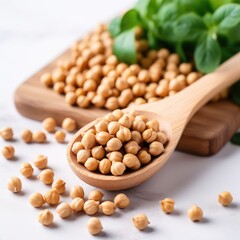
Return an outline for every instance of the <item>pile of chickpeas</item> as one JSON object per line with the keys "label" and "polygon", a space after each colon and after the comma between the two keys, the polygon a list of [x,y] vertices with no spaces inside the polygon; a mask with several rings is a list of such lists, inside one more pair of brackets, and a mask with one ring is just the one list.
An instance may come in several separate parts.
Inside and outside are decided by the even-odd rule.
{"label": "pile of chickpeas", "polygon": [[181,63],[179,55],[172,53],[166,48],[158,50],[149,49],[147,41],[142,38],[143,32],[141,28],[137,28],[136,33],[136,44],[138,64],[128,65],[119,61],[112,51],[113,40],[109,33],[107,24],[101,24],[92,32],[88,34],[81,40],[75,43],[71,49],[70,56],[59,61],[56,67],[52,72],[44,73],[41,77],[41,81],[45,86],[50,87],[57,93],[65,95],[66,102],[71,105],[76,105],[82,108],[87,108],[92,105],[101,108],[105,108],[111,110],[125,108],[132,102],[138,104],[142,104],[156,101],[175,94],[199,79],[203,75],[199,72],[195,71],[192,63]]}
{"label": "pile of chickpeas", "polygon": [[168,140],[166,134],[160,130],[158,121],[154,119],[150,120],[144,115],[140,115],[136,112],[125,113],[121,110],[117,109],[97,121],[94,127],[83,133],[82,132],[81,140],[74,143],[72,147],[72,151],[76,156],[78,162],[86,167],[90,171],[96,171],[103,174],[111,174],[115,176],[120,176],[126,171],[136,171],[141,167],[151,162],[152,159],[157,157],[164,152],[165,146]]}

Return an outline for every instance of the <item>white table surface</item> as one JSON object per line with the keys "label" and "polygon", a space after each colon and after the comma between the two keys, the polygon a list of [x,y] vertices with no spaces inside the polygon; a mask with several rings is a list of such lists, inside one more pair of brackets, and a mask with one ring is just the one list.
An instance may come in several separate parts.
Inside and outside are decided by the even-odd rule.
{"label": "white table surface", "polygon": [[[16,161],[8,161],[0,156],[0,240],[9,240],[20,239],[39,240],[94,239],[87,231],[86,224],[89,217],[81,214],[62,221],[51,207],[55,217],[53,227],[45,227],[38,223],[37,216],[39,211],[28,204],[28,196],[35,191],[45,192],[48,188],[35,179],[29,180],[22,177],[19,172],[20,165],[26,161],[32,162],[37,154],[46,154],[49,158],[49,165],[55,172],[56,176],[66,180],[68,189],[72,185],[81,184],[87,193],[94,188],[79,180],[71,171],[66,160],[66,144],[61,145],[55,142],[52,135],[48,135],[49,143],[42,145],[36,144],[26,145],[20,138],[21,131],[26,128],[41,130],[41,123],[20,116],[15,109],[13,101],[13,93],[17,86],[28,77],[64,50],[75,40],[98,23],[109,19],[115,14],[131,5],[135,1],[123,0],[119,1],[107,0],[68,0],[60,1],[0,0],[0,127],[9,126],[13,127],[15,139],[12,143],[16,150]],[[132,189],[124,191],[131,198],[132,204],[127,210],[119,211],[112,217],[100,216],[105,231],[95,239],[209,239],[239,239],[240,229],[240,148],[229,143],[218,153],[212,157],[204,158],[178,152],[174,153],[170,160],[158,173],[145,183]],[[131,217],[138,213],[144,213],[148,216],[151,223],[146,231],[140,232],[133,227]],[[200,223],[193,223],[186,216],[186,211],[193,203],[201,206],[204,212],[204,220]],[[173,197],[176,202],[176,212],[171,215],[165,215],[160,209],[158,201],[166,197]],[[13,194],[7,190],[6,185],[10,176],[20,176],[23,183],[23,192],[19,194]],[[220,206],[217,201],[217,194],[225,190],[230,191],[234,197],[234,204],[227,208]],[[105,199],[112,199],[116,192],[105,192]],[[0,138],[0,149],[7,143]],[[69,197],[65,197],[61,200],[69,201]],[[67,135],[69,140],[72,135]],[[34,171],[36,176],[39,171]]]}

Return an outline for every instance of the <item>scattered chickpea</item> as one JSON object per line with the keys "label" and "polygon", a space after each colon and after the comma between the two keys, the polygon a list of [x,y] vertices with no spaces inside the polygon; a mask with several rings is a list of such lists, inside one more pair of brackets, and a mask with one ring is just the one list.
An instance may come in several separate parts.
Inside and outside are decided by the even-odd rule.
{"label": "scattered chickpea", "polygon": [[95,190],[91,191],[88,195],[88,200],[94,200],[100,202],[102,201],[103,196],[104,196],[102,192],[98,190]]}
{"label": "scattered chickpea", "polygon": [[174,207],[175,201],[173,199],[169,198],[166,198],[164,199],[159,202],[162,210],[164,213],[172,213],[174,211]]}
{"label": "scattered chickpea", "polygon": [[47,204],[50,205],[56,205],[58,204],[60,200],[60,196],[57,190],[52,189],[48,191],[44,194],[44,198]]}
{"label": "scattered chickpea", "polygon": [[54,217],[51,211],[47,209],[44,209],[46,210],[41,210],[43,211],[39,212],[38,219],[39,222],[44,225],[47,226],[51,225],[53,222]]}
{"label": "scattered chickpea", "polygon": [[59,194],[61,194],[65,193],[66,189],[66,182],[61,179],[57,179],[53,181],[52,185],[52,189],[56,190]]}
{"label": "scattered chickpea", "polygon": [[97,213],[99,208],[99,202],[92,200],[87,200],[84,204],[83,208],[84,212],[88,215],[93,215]]}
{"label": "scattered chickpea", "polygon": [[41,131],[36,131],[38,132],[33,133],[32,138],[34,142],[39,143],[45,143],[46,139],[46,134],[45,133]]}
{"label": "scattered chickpea", "polygon": [[82,149],[78,151],[77,156],[77,161],[80,163],[85,164],[85,162],[86,162],[89,157],[90,159],[91,154],[90,150]]}
{"label": "scattered chickpea", "polygon": [[38,169],[43,169],[47,167],[48,161],[48,160],[47,156],[43,155],[38,155],[34,161],[33,163],[35,167],[40,168]]}
{"label": "scattered chickpea", "polygon": [[13,136],[13,132],[12,128],[8,127],[4,127],[6,128],[1,129],[0,134],[3,139],[7,141],[8,141],[12,140]]}
{"label": "scattered chickpea", "polygon": [[103,229],[100,219],[96,217],[91,217],[93,218],[90,218],[87,224],[87,227],[90,234],[95,235],[99,234],[102,230]]}
{"label": "scattered chickpea", "polygon": [[23,131],[21,135],[22,138],[25,143],[31,143],[32,139],[32,132],[29,130],[27,129]]}
{"label": "scattered chickpea", "polygon": [[54,135],[56,140],[58,141],[56,142],[63,143],[65,140],[66,135],[64,131],[60,130],[58,130],[59,131],[56,131],[55,135]]}
{"label": "scattered chickpea", "polygon": [[57,207],[56,210],[56,211],[59,217],[63,218],[67,218],[72,215],[73,210],[72,209],[69,203],[65,202],[60,203]]}
{"label": "scattered chickpea", "polygon": [[78,197],[75,198],[71,201],[70,206],[75,213],[82,211],[84,204],[84,200],[82,198]]}
{"label": "scattered chickpea", "polygon": [[110,201],[106,201],[102,202],[99,206],[100,213],[101,211],[104,215],[108,215],[109,216],[114,214],[116,209],[116,207],[114,203]]}
{"label": "scattered chickpea", "polygon": [[72,132],[76,130],[77,126],[77,124],[75,120],[71,118],[65,118],[62,123],[62,128],[67,131],[70,132]]}
{"label": "scattered chickpea", "polygon": [[15,151],[14,147],[10,145],[6,145],[8,146],[3,147],[2,152],[3,157],[9,160],[12,159],[13,159]]}
{"label": "scattered chickpea", "polygon": [[224,206],[228,206],[232,203],[233,199],[233,198],[230,192],[225,191],[223,192],[218,195],[218,202]]}
{"label": "scattered chickpea", "polygon": [[24,162],[21,167],[20,172],[24,177],[29,178],[33,175],[34,170],[30,163],[26,162]]}
{"label": "scattered chickpea", "polygon": [[188,217],[193,221],[201,221],[203,218],[203,212],[201,208],[196,205],[192,205],[192,207],[188,209]]}
{"label": "scattered chickpea", "polygon": [[149,223],[147,216],[144,214],[139,214],[135,215],[132,219],[134,225],[137,229],[142,230],[146,229]]}
{"label": "scattered chickpea", "polygon": [[39,180],[43,182],[43,183],[48,185],[53,183],[54,173],[51,169],[46,169],[42,171],[38,176]]}
{"label": "scattered chickpea", "polygon": [[46,87],[52,87],[53,83],[52,81],[52,77],[50,73],[45,73],[41,76],[40,80],[42,84],[43,83]]}
{"label": "scattered chickpea", "polygon": [[70,190],[70,197],[73,199],[79,197],[83,199],[84,197],[84,191],[82,187],[78,185],[71,187]]}
{"label": "scattered chickpea", "polygon": [[130,200],[129,199],[125,194],[121,193],[119,194],[117,194],[114,199],[114,202],[115,206],[122,209],[125,208],[130,204]]}
{"label": "scattered chickpea", "polygon": [[36,193],[31,194],[29,198],[29,202],[33,207],[38,208],[44,205],[45,201],[45,200],[42,194],[38,192],[34,192]]}
{"label": "scattered chickpea", "polygon": [[21,180],[17,177],[11,177],[9,181],[8,180],[8,184],[7,186],[9,191],[14,192],[12,193],[17,193],[21,191],[22,189],[22,184]]}
{"label": "scattered chickpea", "polygon": [[57,124],[55,119],[51,117],[47,117],[49,118],[44,119],[42,123],[43,128],[47,131],[51,133],[52,132],[54,132]]}

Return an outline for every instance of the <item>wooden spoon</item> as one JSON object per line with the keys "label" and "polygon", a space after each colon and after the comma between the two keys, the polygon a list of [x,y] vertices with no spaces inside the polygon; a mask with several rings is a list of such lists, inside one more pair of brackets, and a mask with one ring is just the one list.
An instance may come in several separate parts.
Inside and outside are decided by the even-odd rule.
{"label": "wooden spoon", "polygon": [[[78,131],[70,142],[67,149],[67,157],[70,166],[77,176],[87,183],[96,187],[109,190],[117,190],[126,189],[137,185],[145,181],[158,171],[166,162],[170,157],[176,146],[186,125],[195,112],[210,100],[217,94],[231,85],[235,82],[240,79],[240,52],[224,63],[214,72],[206,75],[190,86],[181,91],[175,95],[153,103],[136,106],[133,109],[138,111],[141,114],[145,115],[150,119],[158,119],[162,131],[163,131],[167,134],[169,141],[163,154],[153,160],[145,166],[134,172],[129,172],[120,176],[105,175],[98,173],[88,171],[84,166],[78,163],[76,157],[71,150],[74,143],[81,140],[81,133],[82,133],[93,127],[96,121],[89,123]],[[126,111],[131,109],[127,107]]]}

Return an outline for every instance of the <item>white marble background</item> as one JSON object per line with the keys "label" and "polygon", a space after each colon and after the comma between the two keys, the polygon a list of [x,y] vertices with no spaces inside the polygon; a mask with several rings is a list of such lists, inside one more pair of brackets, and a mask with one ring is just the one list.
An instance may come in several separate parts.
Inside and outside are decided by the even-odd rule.
{"label": "white marble background", "polygon": [[[16,161],[8,161],[0,156],[0,240],[29,239],[39,240],[46,239],[56,240],[94,239],[87,231],[85,226],[89,217],[81,214],[66,220],[62,220],[55,214],[55,225],[50,228],[44,227],[38,223],[37,218],[38,210],[31,207],[28,203],[28,195],[35,191],[45,192],[48,188],[35,179],[29,180],[21,178],[23,182],[23,194],[13,194],[5,188],[9,177],[15,175],[20,176],[19,171],[20,165],[25,161],[32,162],[36,155],[42,153],[49,156],[49,166],[55,171],[56,176],[66,180],[68,187],[77,184],[83,185],[87,193],[94,188],[81,182],[72,172],[67,164],[65,155],[66,145],[57,144],[51,135],[49,138],[49,143],[44,145],[33,144],[29,145],[24,144],[20,138],[21,131],[26,128],[34,130],[41,129],[41,123],[21,117],[15,109],[13,101],[13,92],[19,84],[64,50],[75,40],[99,22],[108,20],[115,14],[131,5],[135,1],[123,0],[119,1],[107,0],[90,0],[86,1],[78,0],[50,0],[33,1],[27,0],[0,0],[0,127],[9,126],[13,127],[16,139],[12,143],[16,150]],[[204,158],[176,152],[162,170],[141,186],[125,191],[131,197],[132,203],[128,210],[120,211],[112,217],[101,216],[105,232],[95,239],[196,239],[237,239],[240,233],[239,225],[240,221],[240,148],[228,143],[218,154],[212,157]],[[151,223],[149,228],[144,232],[139,232],[132,226],[131,217],[138,212],[147,214]],[[186,216],[186,210],[194,203],[202,207],[205,217],[203,223],[192,223]],[[176,202],[176,213],[168,216],[161,212],[158,201],[165,197],[173,197]],[[231,191],[234,197],[234,204],[228,208],[224,208],[217,203],[217,197],[218,193],[225,190]],[[106,199],[110,199],[117,193],[105,192]],[[0,149],[7,143],[0,139]],[[67,196],[62,199],[68,201]],[[68,135],[68,139],[72,136]]]}

